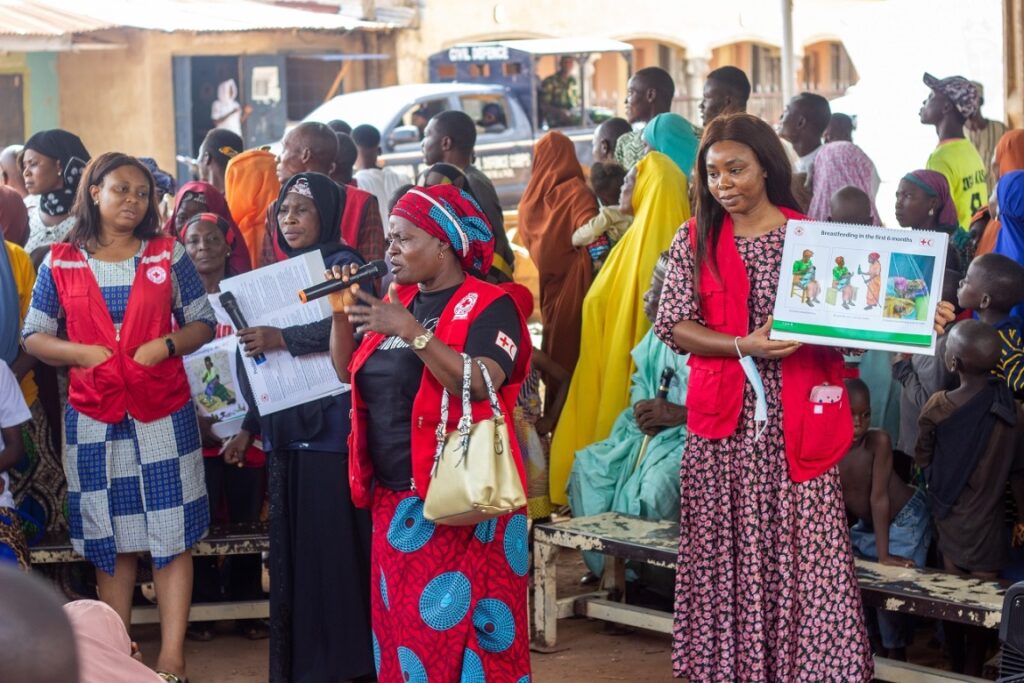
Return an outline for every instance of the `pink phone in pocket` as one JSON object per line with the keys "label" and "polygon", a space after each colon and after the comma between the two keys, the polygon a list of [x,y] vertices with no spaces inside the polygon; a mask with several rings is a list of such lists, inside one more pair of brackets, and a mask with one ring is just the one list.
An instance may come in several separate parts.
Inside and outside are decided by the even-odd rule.
{"label": "pink phone in pocket", "polygon": [[843,389],[840,385],[821,384],[812,388],[809,399],[812,403],[819,404],[829,404],[841,402]]}

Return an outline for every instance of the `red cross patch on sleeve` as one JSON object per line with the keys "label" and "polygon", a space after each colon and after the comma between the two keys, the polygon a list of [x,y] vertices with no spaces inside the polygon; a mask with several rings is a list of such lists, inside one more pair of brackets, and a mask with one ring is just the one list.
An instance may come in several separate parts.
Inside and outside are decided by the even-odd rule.
{"label": "red cross patch on sleeve", "polygon": [[496,340],[496,345],[507,353],[513,361],[515,360],[517,355],[517,346],[513,341],[506,333],[499,331]]}

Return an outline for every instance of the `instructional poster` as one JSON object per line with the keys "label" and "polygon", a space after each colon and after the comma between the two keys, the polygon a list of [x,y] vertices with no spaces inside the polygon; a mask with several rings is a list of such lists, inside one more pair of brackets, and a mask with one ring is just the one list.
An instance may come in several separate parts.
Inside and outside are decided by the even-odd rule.
{"label": "instructional poster", "polygon": [[783,257],[770,338],[833,346],[933,355],[935,344],[933,322],[937,304],[941,297],[948,236],[938,232],[807,221],[790,221],[787,226]]}
{"label": "instructional poster", "polygon": [[[323,281],[324,263],[320,251],[313,251],[221,281],[221,290],[235,295],[248,326],[269,326],[283,328],[317,322],[330,317],[330,307],[326,298],[304,305],[296,295],[299,290]],[[263,416],[313,400],[350,391],[350,386],[339,381],[327,351],[294,357],[286,349],[266,352],[266,362],[258,365],[252,358],[244,357],[244,365],[258,411]]]}

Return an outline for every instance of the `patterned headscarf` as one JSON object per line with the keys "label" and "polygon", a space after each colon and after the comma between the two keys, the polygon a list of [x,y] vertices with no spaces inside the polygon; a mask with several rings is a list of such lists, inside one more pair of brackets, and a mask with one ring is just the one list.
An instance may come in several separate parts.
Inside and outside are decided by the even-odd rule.
{"label": "patterned headscarf", "polygon": [[973,117],[980,110],[980,95],[976,86],[970,81],[960,76],[953,76],[942,79],[937,78],[931,74],[925,73],[923,77],[924,84],[933,90],[942,94],[950,100],[965,119]]}
{"label": "patterned headscarf", "polygon": [[143,165],[147,167],[153,176],[157,188],[161,193],[173,195],[176,190],[176,182],[172,176],[158,167],[155,159],[148,157],[139,157],[138,159]]}
{"label": "patterned headscarf", "polygon": [[464,270],[475,270],[480,273],[485,273],[490,269],[494,252],[494,239],[492,230],[482,209],[471,195],[451,185],[438,185],[427,188],[412,188],[397,203],[392,213],[408,220],[421,230],[450,244],[458,257]]}
{"label": "patterned headscarf", "polygon": [[928,196],[940,199],[941,205],[937,222],[938,226],[943,227],[958,226],[959,224],[956,208],[951,196],[948,181],[944,175],[935,171],[921,169],[907,174],[902,178],[923,190]]}
{"label": "patterned headscarf", "polygon": [[61,189],[40,194],[39,208],[45,215],[56,216],[66,214],[71,210],[83,171],[90,158],[89,153],[78,136],[61,129],[39,131],[31,136],[25,144],[22,154],[27,150],[32,150],[55,160],[59,163],[63,185]]}

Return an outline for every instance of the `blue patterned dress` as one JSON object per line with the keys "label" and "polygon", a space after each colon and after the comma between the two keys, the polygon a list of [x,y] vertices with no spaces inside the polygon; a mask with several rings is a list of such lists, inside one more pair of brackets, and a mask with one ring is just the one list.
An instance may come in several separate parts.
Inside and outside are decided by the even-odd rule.
{"label": "blue patterned dress", "polygon": [[[108,574],[113,574],[116,554],[150,552],[155,566],[160,569],[204,537],[210,524],[200,438],[194,404],[190,401],[169,416],[145,424],[127,416],[117,424],[106,424],[80,413],[67,402],[64,409],[65,456],[71,541],[73,549]],[[196,270],[180,244],[175,243],[172,259],[173,315],[180,327],[199,320],[215,328],[215,318]],[[146,246],[145,241],[133,258],[119,262],[103,262],[85,255],[116,327],[120,331],[136,269]],[[62,322],[65,317],[47,257],[40,267],[22,336],[39,332],[67,338]]]}

